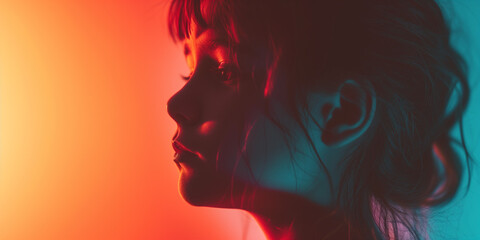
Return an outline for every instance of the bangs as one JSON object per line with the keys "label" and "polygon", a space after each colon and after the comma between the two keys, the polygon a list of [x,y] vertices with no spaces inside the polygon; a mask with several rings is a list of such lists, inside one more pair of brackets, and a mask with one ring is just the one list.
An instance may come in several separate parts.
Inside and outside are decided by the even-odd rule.
{"label": "bangs", "polygon": [[211,28],[218,32],[226,34],[231,42],[238,42],[238,37],[234,30],[233,21],[231,8],[226,1],[218,0],[215,1],[211,0],[172,0],[169,11],[168,20],[170,34],[173,40],[177,42],[190,37],[193,23],[204,29]]}

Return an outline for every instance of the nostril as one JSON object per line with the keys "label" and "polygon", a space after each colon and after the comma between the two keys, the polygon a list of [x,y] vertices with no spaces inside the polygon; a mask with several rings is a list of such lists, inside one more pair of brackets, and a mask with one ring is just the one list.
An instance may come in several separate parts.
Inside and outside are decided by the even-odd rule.
{"label": "nostril", "polygon": [[174,120],[179,124],[184,125],[188,123],[189,119],[183,115],[181,114],[176,113],[171,115]]}
{"label": "nostril", "polygon": [[186,88],[185,86],[181,90],[171,97],[167,103],[167,111],[171,118],[181,125],[188,125],[195,124],[195,121],[199,121],[200,111],[200,107],[198,99],[192,91],[186,91],[192,88]]}

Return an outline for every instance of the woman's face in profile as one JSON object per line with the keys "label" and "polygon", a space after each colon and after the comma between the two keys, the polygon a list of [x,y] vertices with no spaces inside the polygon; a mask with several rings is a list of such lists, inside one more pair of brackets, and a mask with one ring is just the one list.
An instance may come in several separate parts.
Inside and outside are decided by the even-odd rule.
{"label": "woman's face in profile", "polygon": [[[211,29],[198,29],[194,24],[190,37],[184,40],[186,62],[191,72],[185,84],[168,102],[168,112],[177,123],[177,131],[172,144],[176,152],[175,161],[180,171],[179,188],[184,199],[194,205],[221,206],[230,199],[224,196],[230,196],[229,187],[232,179],[248,183],[255,183],[262,188],[278,190],[314,199],[325,204],[331,201],[328,178],[311,145],[300,127],[289,114],[285,111],[281,88],[274,88],[271,99],[272,109],[276,120],[288,129],[289,136],[266,116],[261,105],[254,102],[255,96],[249,93],[242,93],[242,81],[229,54],[224,38]],[[303,117],[303,121],[316,147],[321,149],[315,139],[320,139],[320,130],[309,117]],[[319,152],[329,171],[335,172],[334,166],[324,159],[329,158],[325,153]],[[311,112],[315,115],[315,104]],[[316,119],[321,124],[321,119]],[[238,138],[242,140],[240,145]]]}

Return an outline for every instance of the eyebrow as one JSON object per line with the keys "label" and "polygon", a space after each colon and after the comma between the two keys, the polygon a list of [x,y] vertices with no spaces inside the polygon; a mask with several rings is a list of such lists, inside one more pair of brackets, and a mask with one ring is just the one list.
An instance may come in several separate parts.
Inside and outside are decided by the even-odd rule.
{"label": "eyebrow", "polygon": [[[210,50],[213,50],[219,47],[228,47],[228,41],[224,38],[213,38],[215,39],[211,39],[203,43],[203,45],[206,45],[206,48]],[[185,56],[191,53],[191,51],[187,44],[184,44],[184,54]]]}
{"label": "eyebrow", "polygon": [[204,44],[206,44],[208,49],[215,49],[219,47],[227,47],[228,45],[228,41],[226,39],[220,38],[214,38],[216,39],[211,39]]}

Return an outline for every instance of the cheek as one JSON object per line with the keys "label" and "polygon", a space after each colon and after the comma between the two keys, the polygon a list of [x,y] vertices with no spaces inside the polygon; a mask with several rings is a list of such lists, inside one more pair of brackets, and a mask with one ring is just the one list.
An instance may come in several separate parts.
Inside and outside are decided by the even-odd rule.
{"label": "cheek", "polygon": [[[288,134],[264,116],[257,119],[250,129],[242,155],[247,157],[240,161],[235,172],[235,176],[247,181],[257,183],[262,187],[293,193],[309,197],[313,191],[324,194],[329,192],[328,180],[319,160],[301,129],[295,124],[283,121],[283,126],[289,129]],[[288,119],[284,117],[283,120]]]}
{"label": "cheek", "polygon": [[[229,93],[227,92],[209,96],[207,101],[205,101],[202,124],[198,128],[198,134],[203,137],[202,148],[208,151],[206,158],[210,164],[214,164],[217,169],[222,165],[232,165],[227,162],[234,162],[233,156],[235,156],[238,149],[239,144],[238,140],[241,139],[241,134],[243,122],[242,112],[240,110],[240,105],[241,99],[233,93]],[[224,169],[231,169],[232,167],[221,166]]]}
{"label": "cheek", "polygon": [[261,117],[256,122],[250,130],[246,139],[246,146],[243,154],[247,156],[253,175],[260,185],[268,188],[277,189],[289,189],[295,186],[296,179],[294,169],[292,166],[295,164],[294,160],[295,150],[290,143],[295,143],[294,139],[289,139],[285,133],[272,122],[265,117]]}
{"label": "cheek", "polygon": [[220,171],[227,172],[237,179],[252,183],[257,183],[267,188],[276,189],[289,188],[295,185],[294,173],[292,170],[292,162],[288,140],[285,134],[264,115],[258,114],[254,117],[250,116],[246,121],[245,127],[240,131],[231,131],[222,143],[220,149],[218,157],[218,167]]}

